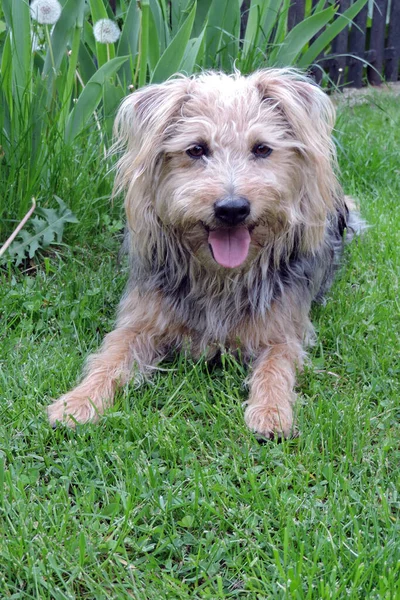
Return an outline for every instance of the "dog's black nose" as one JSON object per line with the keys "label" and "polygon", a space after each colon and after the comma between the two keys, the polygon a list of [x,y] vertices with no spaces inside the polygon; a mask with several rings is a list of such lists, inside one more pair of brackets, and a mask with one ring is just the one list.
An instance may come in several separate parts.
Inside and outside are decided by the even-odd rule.
{"label": "dog's black nose", "polygon": [[250,213],[250,203],[246,198],[240,197],[230,197],[217,201],[214,205],[214,211],[216,218],[228,225],[236,225],[242,223]]}

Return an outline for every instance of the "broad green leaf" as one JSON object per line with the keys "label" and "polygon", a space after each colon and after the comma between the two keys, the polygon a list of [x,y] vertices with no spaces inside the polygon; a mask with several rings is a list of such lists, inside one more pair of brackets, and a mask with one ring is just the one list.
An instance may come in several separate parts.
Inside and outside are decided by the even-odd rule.
{"label": "broad green leaf", "polygon": [[283,44],[288,33],[287,28],[288,30],[287,24],[289,9],[291,4],[291,0],[283,0],[283,2],[279,9],[279,14],[275,17],[275,21],[274,25],[275,29],[275,34],[272,41],[272,31],[271,34],[271,40],[273,47],[276,48],[280,47]]}
{"label": "broad green leaf", "polygon": [[171,25],[171,29],[172,35],[175,35],[189,11],[190,10],[191,0],[175,0],[170,3],[170,10],[171,18],[170,16]]}
{"label": "broad green leaf", "polygon": [[91,53],[96,61],[96,43],[93,32],[93,28],[91,24],[86,20],[84,20],[82,40],[87,46],[89,53]]}
{"label": "broad green leaf", "polygon": [[196,2],[195,2],[188,16],[175,36],[170,43],[161,57],[152,75],[151,80],[152,83],[158,83],[164,81],[169,77],[179,70],[189,40],[193,25],[196,9]]}
{"label": "broad green leaf", "polygon": [[91,55],[88,50],[87,46],[81,41],[79,49],[79,54],[78,58],[79,66],[79,72],[83,81],[85,85],[94,74],[96,70],[96,68]]}
{"label": "broad green leaf", "polygon": [[225,20],[226,12],[229,11],[229,0],[213,0],[210,10],[207,24],[206,39],[206,53],[207,67],[214,67],[215,65],[218,52],[221,47],[221,42],[223,34],[223,28]]}
{"label": "broad green leaf", "polygon": [[199,36],[203,30],[207,22],[211,5],[213,0],[203,0],[198,3],[192,32],[193,36]]}
{"label": "broad green leaf", "polygon": [[10,31],[6,37],[3,48],[3,53],[1,59],[0,72],[1,70],[1,89],[5,96],[7,100],[8,108],[12,116],[13,107],[12,92],[12,57],[11,40],[11,36]]}
{"label": "broad green leaf", "polygon": [[9,29],[12,29],[12,9],[11,0],[3,0],[2,5],[3,10],[6,23],[7,23]]}
{"label": "broad green leaf", "polygon": [[287,23],[287,7],[288,3],[285,4],[285,0],[270,0],[268,7],[264,14],[264,23],[261,24],[262,31],[259,40],[259,45],[265,49],[265,42],[268,42],[271,35],[274,29],[277,25],[280,19],[283,18]]}
{"label": "broad green leaf", "polygon": [[327,0],[319,0],[315,7],[314,8],[312,12],[314,14],[318,13],[319,12],[323,9],[325,5]]}
{"label": "broad green leaf", "polygon": [[111,139],[112,135],[112,129],[117,109],[123,98],[126,94],[120,85],[115,85],[113,81],[107,81],[104,86],[103,93],[103,112],[104,118],[102,124],[108,139]]}
{"label": "broad green leaf", "polygon": [[148,56],[148,60],[149,64],[150,72],[153,72],[160,58],[160,45],[157,28],[155,22],[154,16],[152,11],[149,11],[149,35]]}
{"label": "broad green leaf", "polygon": [[349,25],[350,23],[366,4],[369,0],[356,0],[344,13],[337,16],[333,23],[328,26],[308,49],[297,63],[301,67],[306,67],[314,62],[319,55],[345,27]]}
{"label": "broad green leaf", "polygon": [[118,57],[111,60],[100,68],[89,81],[81,93],[75,106],[68,117],[65,136],[66,143],[71,143],[76,136],[85,128],[88,120],[96,109],[102,97],[103,87],[108,80],[113,77],[120,67],[130,57],[126,56],[124,57]]}
{"label": "broad green leaf", "polygon": [[[163,15],[163,11],[158,0],[149,0],[150,10],[150,18],[153,17],[154,23],[156,30],[156,36],[154,40],[154,44],[158,44],[160,53],[163,53],[167,46],[170,40],[169,35],[169,28],[167,23],[167,19],[166,15]],[[153,40],[149,37],[150,47],[153,43]]]}
{"label": "broad green leaf", "polygon": [[206,27],[205,27],[198,38],[196,38],[189,40],[182,62],[180,69],[184,74],[190,75],[193,73],[194,69],[201,47],[204,38]]}
{"label": "broad green leaf", "polygon": [[25,94],[30,94],[31,57],[32,59],[31,46],[30,13],[28,3],[21,0],[12,2],[12,36],[11,40],[13,72],[14,92],[16,101],[20,102]]}
{"label": "broad green leaf", "polygon": [[[266,22],[266,18],[269,11],[270,7],[274,0],[252,0],[248,12],[248,17],[243,44],[243,53],[246,57],[250,51],[258,45],[261,34],[264,30],[264,26]],[[275,19],[270,19],[268,22],[272,27]],[[275,2],[280,5],[282,0],[275,0]],[[265,32],[263,38],[267,38]]]}
{"label": "broad green leaf", "polygon": [[134,60],[138,52],[138,48],[140,27],[140,11],[136,2],[130,2],[124,21],[122,31],[117,50],[117,56],[130,55],[130,62],[124,64],[121,70],[126,83],[129,84],[133,81],[133,66]]}
{"label": "broad green leaf", "polygon": [[229,9],[225,15],[222,34],[219,51],[219,61],[221,66],[224,71],[230,71],[233,66],[233,57],[237,56],[239,52],[240,24],[241,24],[240,4],[240,0],[230,0]]}
{"label": "broad green leaf", "polygon": [[274,66],[284,66],[294,64],[299,54],[304,47],[316,33],[322,29],[333,17],[338,7],[334,5],[316,14],[312,15],[297,25],[288,33],[283,42],[276,52],[271,53],[271,61]]}

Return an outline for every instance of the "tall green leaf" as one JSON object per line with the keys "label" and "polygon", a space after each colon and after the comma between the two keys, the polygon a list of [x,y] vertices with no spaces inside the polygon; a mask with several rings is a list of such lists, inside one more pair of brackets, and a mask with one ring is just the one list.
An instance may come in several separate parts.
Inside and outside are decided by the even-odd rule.
{"label": "tall green leaf", "polygon": [[[267,14],[269,10],[272,0],[252,0],[248,12],[248,17],[243,44],[243,54],[245,58],[253,48],[257,46],[261,33],[264,29],[263,25],[265,24]],[[279,5],[282,0],[278,0]],[[271,20],[271,24],[275,21]]]}
{"label": "tall green leaf", "polygon": [[239,49],[240,29],[241,23],[240,0],[230,0],[229,6],[229,10],[226,11],[220,45],[218,51],[220,64],[223,70],[227,71],[232,69],[233,65],[234,57],[238,55]]}
{"label": "tall green leaf", "polygon": [[182,62],[192,29],[197,5],[195,2],[188,16],[175,36],[170,43],[161,57],[151,77],[151,83],[157,83],[162,82],[179,70]]}
{"label": "tall green leaf", "polygon": [[314,62],[319,55],[346,26],[348,26],[351,21],[358,14],[368,1],[369,0],[356,0],[343,14],[337,15],[337,17],[314,42],[303,55],[298,62],[299,67],[306,67]]}
{"label": "tall green leaf", "polygon": [[181,65],[180,70],[188,75],[192,75],[202,45],[206,29],[204,28],[199,37],[189,40]]}
{"label": "tall green leaf", "polygon": [[79,133],[86,127],[88,120],[92,115],[96,109],[102,97],[103,89],[106,83],[118,70],[121,66],[129,57],[125,56],[112,59],[100,68],[90,80],[85,87],[80,95],[76,104],[69,116],[67,122],[65,136],[66,143],[70,144]]}
{"label": "tall green leaf", "polygon": [[8,31],[3,48],[3,53],[2,53],[0,69],[1,73],[1,90],[5,97],[7,103],[8,109],[12,115],[13,110],[12,89],[12,58],[11,35]]}
{"label": "tall green leaf", "polygon": [[314,35],[324,27],[333,17],[337,9],[335,5],[307,18],[294,27],[287,35],[283,43],[279,46],[278,50],[271,53],[271,63],[275,66],[283,66],[295,64],[297,58],[301,51]]}
{"label": "tall green leaf", "polygon": [[165,8],[160,0],[149,0],[150,8],[150,12],[154,20],[154,25],[156,29],[156,36],[153,41],[150,37],[151,44],[158,44],[160,55],[164,52],[167,46],[170,41],[170,37],[168,20],[168,15],[163,12]]}
{"label": "tall green leaf", "polygon": [[13,71],[14,93],[16,101],[20,103],[24,95],[26,99],[26,94],[30,95],[30,86],[31,64],[32,57],[31,48],[31,35],[29,6],[27,2],[21,1],[14,1],[12,4],[12,36],[11,41],[12,55]]}
{"label": "tall green leaf", "polygon": [[160,58],[160,48],[159,33],[157,29],[153,13],[151,10],[149,13],[149,35],[148,56],[148,60],[149,64],[150,72],[154,71],[155,68]]}
{"label": "tall green leaf", "polygon": [[213,0],[202,0],[198,3],[192,32],[193,35],[199,37],[207,22],[211,5]]}
{"label": "tall green leaf", "polygon": [[230,0],[213,0],[210,10],[207,24],[206,39],[206,67],[214,67],[216,63],[216,59],[218,56],[218,52],[221,47],[221,43],[223,35],[223,30],[227,11],[230,9]]}
{"label": "tall green leaf", "polygon": [[138,51],[140,24],[140,11],[137,2],[130,2],[125,18],[120,39],[118,44],[117,51],[117,56],[130,55],[130,65],[127,61],[121,68],[126,82],[132,83],[133,77],[133,64]]}

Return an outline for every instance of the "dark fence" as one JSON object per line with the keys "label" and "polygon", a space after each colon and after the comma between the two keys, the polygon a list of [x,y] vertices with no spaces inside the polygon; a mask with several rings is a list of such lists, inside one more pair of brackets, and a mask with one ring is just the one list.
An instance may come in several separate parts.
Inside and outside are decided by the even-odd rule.
{"label": "dark fence", "polygon": [[[317,66],[312,69],[314,78],[320,83],[324,70],[335,85],[344,85],[360,88],[366,81],[374,85],[380,85],[384,79],[390,82],[399,80],[400,44],[400,0],[374,0],[372,19],[368,19],[368,4],[364,7],[351,23],[333,40],[329,54],[320,56],[316,61]],[[288,17],[288,28],[291,29],[305,18],[305,0],[294,0],[290,7]],[[342,13],[352,4],[352,0],[338,0],[339,12]],[[316,5],[318,0],[312,0],[312,6]]]}

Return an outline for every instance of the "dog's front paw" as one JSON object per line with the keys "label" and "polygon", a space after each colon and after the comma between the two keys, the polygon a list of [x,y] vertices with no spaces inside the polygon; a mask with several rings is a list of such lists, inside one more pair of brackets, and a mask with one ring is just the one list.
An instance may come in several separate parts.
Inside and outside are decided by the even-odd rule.
{"label": "dog's front paw", "polygon": [[74,390],[60,398],[47,407],[47,412],[50,424],[54,427],[61,423],[73,428],[79,423],[85,423],[98,420],[99,413],[92,401],[87,396],[85,397],[76,390]]}
{"label": "dog's front paw", "polygon": [[288,402],[279,406],[273,406],[266,404],[248,404],[244,415],[245,421],[250,430],[254,432],[257,438],[261,439],[288,438],[294,435],[293,426],[293,413],[291,405]]}

